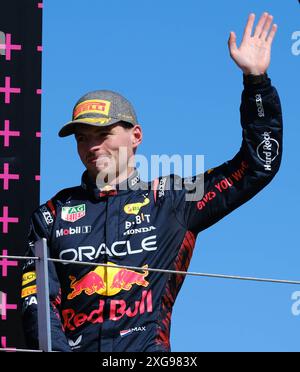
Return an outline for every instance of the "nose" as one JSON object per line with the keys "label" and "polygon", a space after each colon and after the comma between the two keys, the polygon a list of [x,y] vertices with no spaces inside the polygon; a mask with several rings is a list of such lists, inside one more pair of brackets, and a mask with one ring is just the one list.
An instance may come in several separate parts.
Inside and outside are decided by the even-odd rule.
{"label": "nose", "polygon": [[98,151],[99,149],[99,144],[91,143],[89,143],[87,147],[88,152],[92,153]]}

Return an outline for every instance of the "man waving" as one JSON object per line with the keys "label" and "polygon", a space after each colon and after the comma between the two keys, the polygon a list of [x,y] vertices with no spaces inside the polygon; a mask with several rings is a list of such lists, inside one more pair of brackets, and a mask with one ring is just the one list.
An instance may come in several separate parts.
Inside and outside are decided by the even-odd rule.
{"label": "man waving", "polygon": [[[244,85],[241,106],[242,143],[239,151],[232,159],[202,175],[198,175],[188,182],[178,176],[161,177],[151,182],[142,182],[132,162],[136,151],[142,140],[142,131],[131,103],[118,93],[107,90],[98,90],[87,93],[75,104],[71,121],[60,130],[59,135],[63,137],[74,134],[77,142],[78,154],[86,169],[82,177],[81,185],[63,190],[33,213],[30,230],[28,255],[34,256],[34,242],[42,238],[47,238],[50,257],[71,261],[67,263],[49,264],[49,278],[51,309],[51,325],[53,349],[64,351],[170,351],[170,330],[172,309],[184,279],[183,275],[152,272],[149,268],[178,271],[187,271],[190,262],[197,235],[250,199],[270,182],[279,169],[282,149],[282,118],[279,97],[266,72],[270,63],[271,47],[277,28],[271,15],[264,12],[253,33],[254,13],[249,16],[241,45],[237,47],[235,34],[231,32],[229,42],[230,55],[243,73]],[[23,288],[22,292],[25,333],[29,347],[38,347],[35,274],[34,262],[29,261],[24,268]],[[203,196],[195,197],[192,186],[203,185]],[[96,266],[73,265],[72,261],[96,263]]]}

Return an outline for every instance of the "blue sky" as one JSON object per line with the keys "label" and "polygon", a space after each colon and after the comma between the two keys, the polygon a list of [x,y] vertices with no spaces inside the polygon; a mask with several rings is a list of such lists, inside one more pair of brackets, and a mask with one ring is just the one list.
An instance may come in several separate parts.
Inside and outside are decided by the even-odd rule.
{"label": "blue sky", "polygon": [[[229,159],[239,150],[241,139],[239,109],[242,80],[241,72],[229,57],[227,42],[230,30],[235,30],[240,41],[248,13],[253,12],[259,15],[264,11],[272,13],[279,28],[274,44],[271,66],[268,72],[280,94],[283,108],[285,133],[284,142],[284,154],[281,168],[274,181],[252,200],[200,235],[196,245],[190,271],[292,279],[300,279],[299,221],[298,215],[300,179],[299,174],[299,74],[300,56],[292,55],[292,34],[300,28],[300,7],[297,1],[243,0],[218,0],[211,2],[188,0],[184,2],[176,0],[109,0],[44,0],[43,43],[42,160],[41,167],[41,202],[46,201],[60,189],[79,184],[83,169],[77,155],[74,138],[58,138],[57,133],[61,126],[70,119],[75,100],[88,91],[98,89],[116,90],[126,96],[134,105],[144,133],[144,140],[139,152],[150,158],[150,154],[200,154],[205,156],[205,169],[220,164]],[[291,295],[300,286],[253,283],[228,280],[187,277],[174,308],[171,335],[172,351],[300,351],[299,335],[300,316],[293,316]]]}

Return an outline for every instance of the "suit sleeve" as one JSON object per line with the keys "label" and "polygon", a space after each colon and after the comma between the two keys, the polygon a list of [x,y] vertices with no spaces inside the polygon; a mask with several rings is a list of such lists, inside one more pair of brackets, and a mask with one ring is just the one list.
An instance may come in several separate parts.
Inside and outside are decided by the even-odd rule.
{"label": "suit sleeve", "polygon": [[[244,89],[240,108],[242,132],[242,144],[240,149],[233,159],[192,179],[193,193],[189,184],[184,181],[182,191],[173,192],[173,203],[178,219],[191,231],[198,233],[212,225],[250,199],[268,184],[273,178],[279,169],[282,155],[282,115],[280,101],[278,94],[267,75],[262,75],[260,81],[256,81],[254,77],[244,77]],[[201,194],[200,199],[196,194]]]}
{"label": "suit sleeve", "polygon": [[[34,349],[39,349],[38,334],[37,303],[37,296],[35,262],[32,260],[28,260],[23,267],[22,288],[21,299],[22,297],[22,318],[23,326],[27,347]],[[53,262],[50,262],[48,266],[49,276],[50,315],[51,321],[51,328],[52,350],[57,351],[71,351],[64,332],[60,318],[59,306],[61,301],[61,292],[59,282]],[[49,231],[53,222],[54,217],[47,205],[43,205],[33,214],[30,223],[28,242],[27,256],[35,256],[34,247],[34,243],[42,238],[46,238],[49,242]]]}

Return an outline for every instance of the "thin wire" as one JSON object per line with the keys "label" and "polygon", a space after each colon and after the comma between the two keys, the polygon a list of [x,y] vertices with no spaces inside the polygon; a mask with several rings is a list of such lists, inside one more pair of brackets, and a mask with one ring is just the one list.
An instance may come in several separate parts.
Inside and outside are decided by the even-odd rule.
{"label": "thin wire", "polygon": [[[86,266],[93,266],[97,267],[100,266],[114,268],[129,269],[143,271],[157,272],[169,274],[189,275],[192,276],[214,278],[227,279],[249,281],[270,283],[283,284],[300,285],[300,281],[294,280],[277,279],[267,278],[251,277],[237,276],[220,274],[216,274],[193,272],[189,272],[172,270],[162,269],[147,268],[133,266],[121,265],[113,265],[101,263],[95,263],[83,262],[67,260],[48,258],[48,261],[67,264],[74,264]],[[39,257],[10,256],[6,256],[0,255],[0,258],[13,258],[17,259],[26,260],[32,259],[35,260],[39,260]]]}
{"label": "thin wire", "polygon": [[193,276],[214,278],[229,279],[249,281],[253,281],[262,282],[287,284],[300,285],[300,281],[292,280],[271,279],[267,278],[247,277],[237,276],[218,274],[214,274],[194,272],[177,271],[173,270],[160,269],[148,268],[144,268],[133,266],[121,265],[123,266],[117,265],[112,265],[101,263],[91,263],[75,261],[56,259],[48,258],[49,262],[50,261],[61,263],[66,263],[70,264],[70,263],[82,265],[93,266],[101,266],[113,268],[123,268],[136,270],[143,271],[147,271],[164,273],[173,274],[188,275]]}
{"label": "thin wire", "polygon": [[38,260],[41,258],[37,257],[30,257],[26,256],[28,257],[22,256],[12,256],[4,255],[0,255],[0,258],[18,259],[19,260],[30,260],[30,259],[34,260]]}
{"label": "thin wire", "polygon": [[13,352],[44,352],[41,350],[37,350],[23,349],[7,348],[0,348],[0,351]]}

